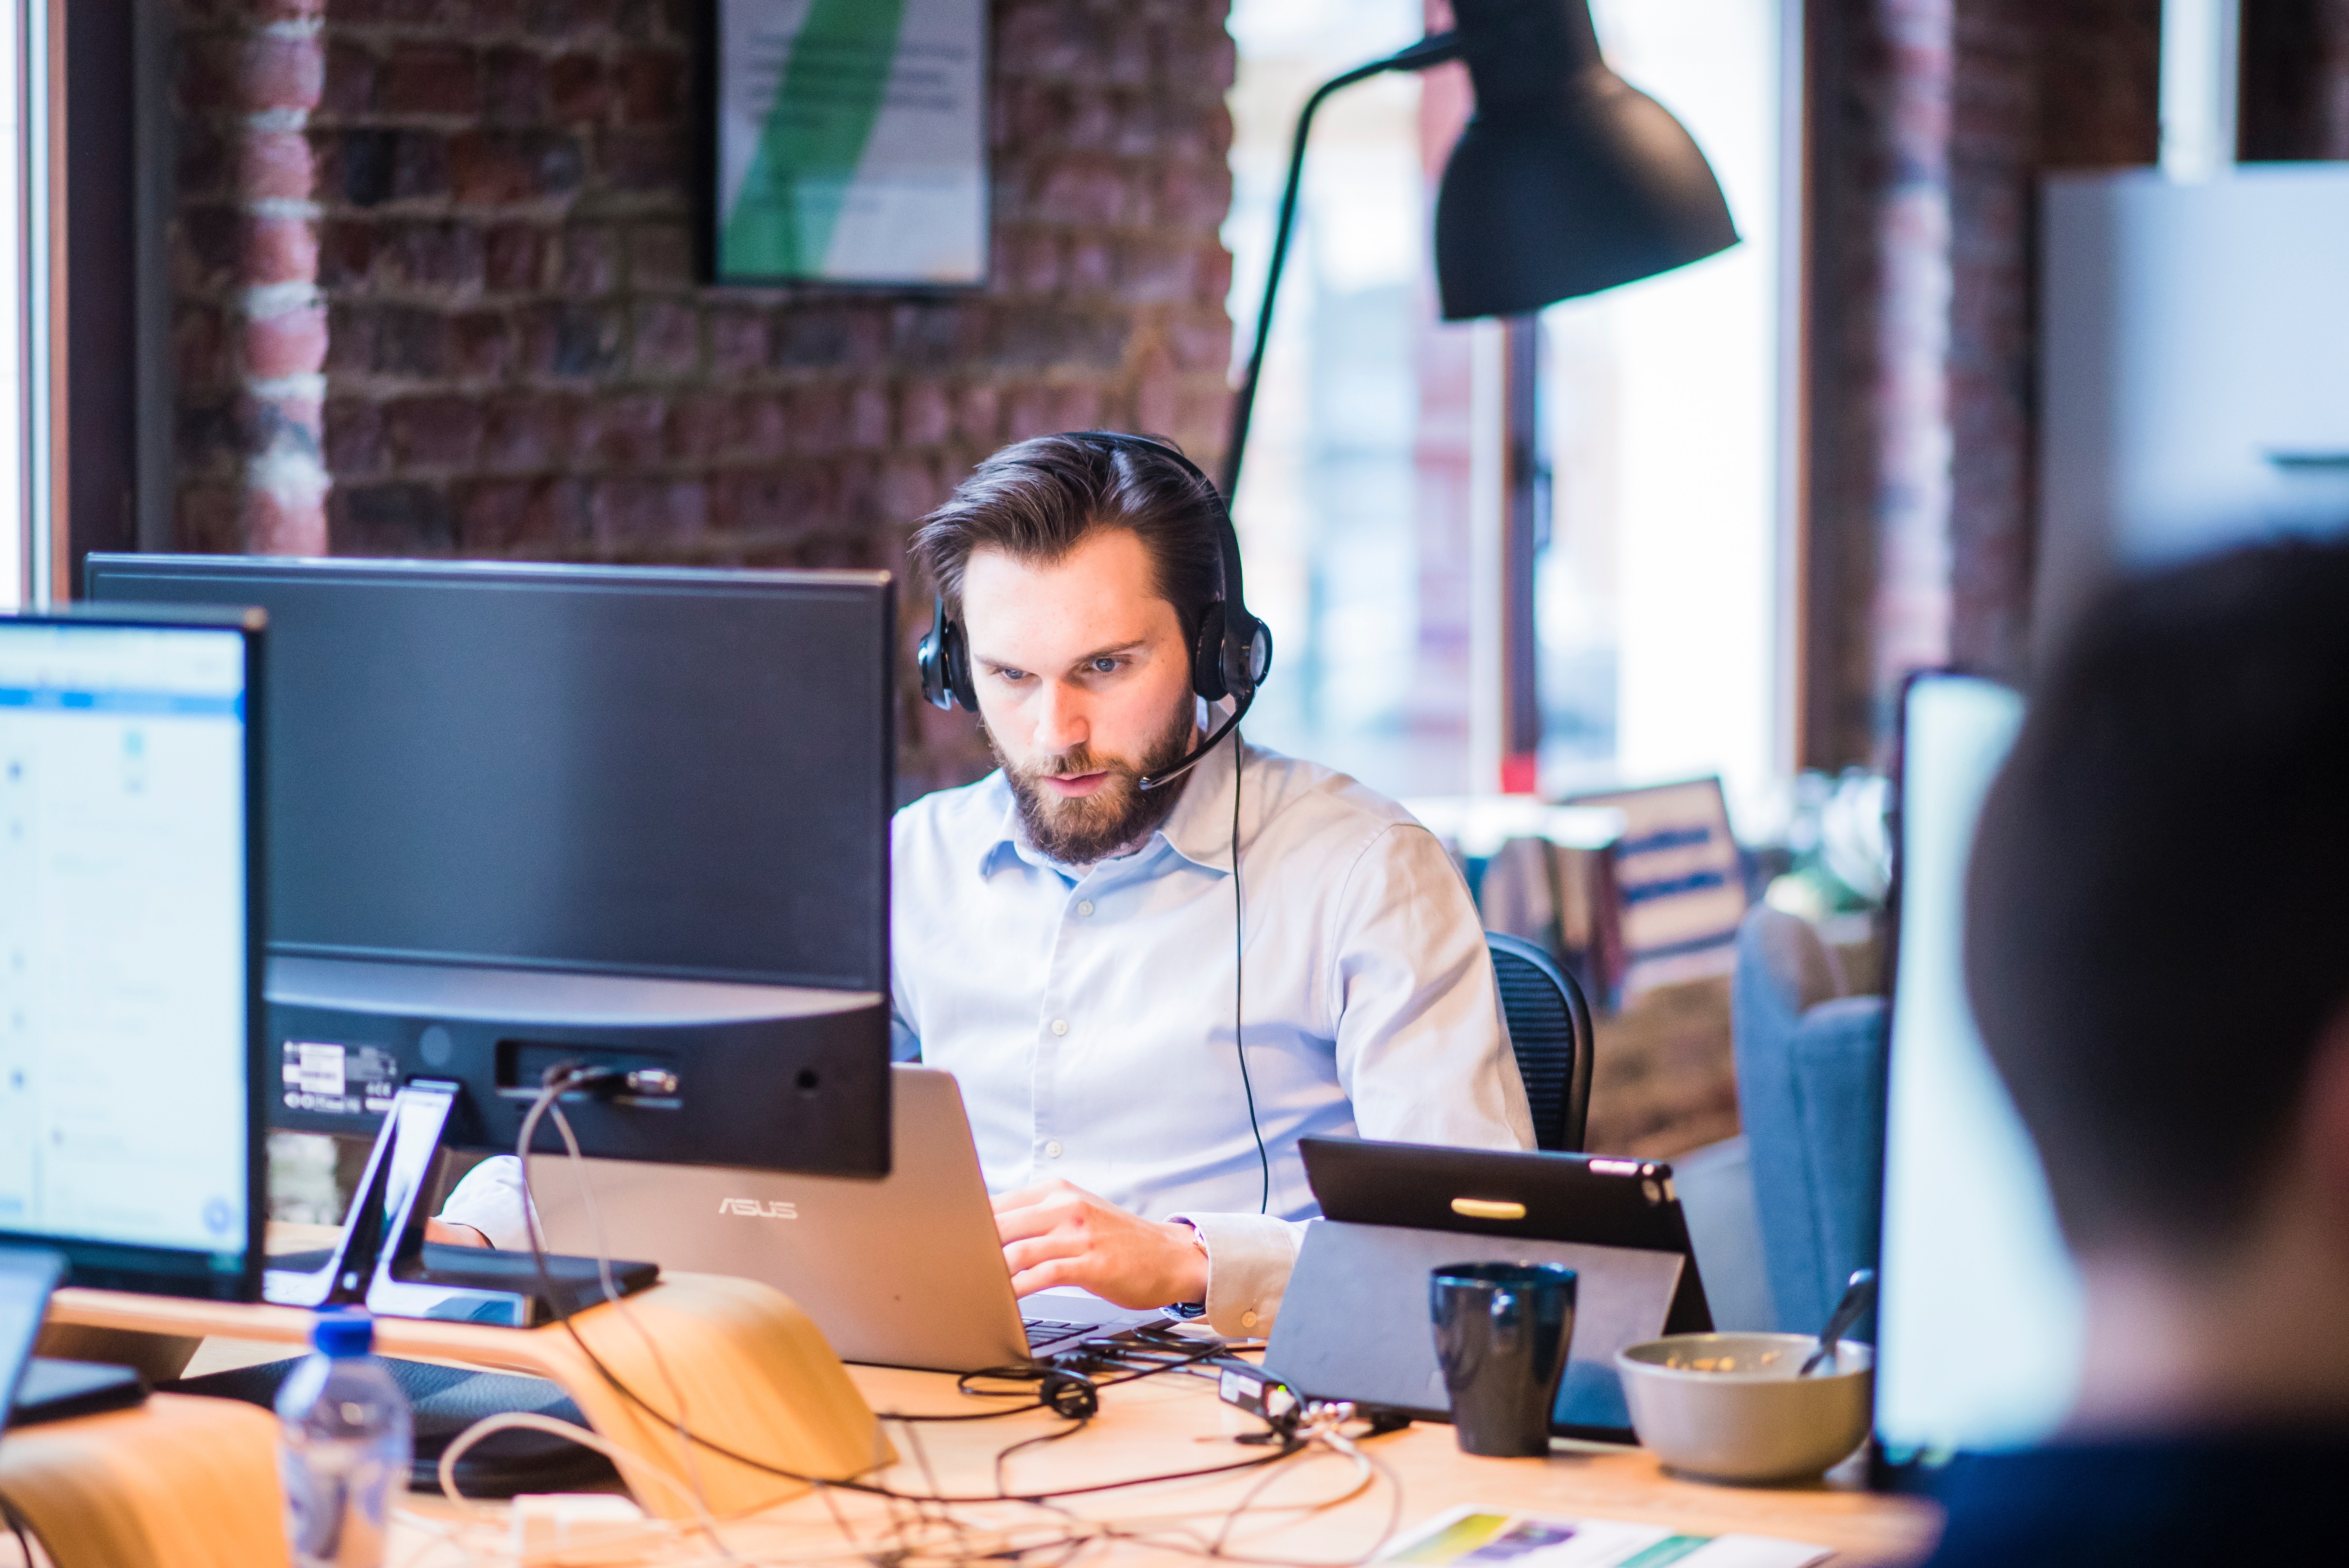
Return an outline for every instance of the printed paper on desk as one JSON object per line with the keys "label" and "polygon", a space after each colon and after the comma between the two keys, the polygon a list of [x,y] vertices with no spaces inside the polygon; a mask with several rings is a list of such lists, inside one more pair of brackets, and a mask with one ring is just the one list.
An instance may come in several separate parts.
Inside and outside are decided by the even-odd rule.
{"label": "printed paper on desk", "polygon": [[1832,1555],[1829,1547],[1748,1534],[1702,1535],[1682,1533],[1664,1526],[1609,1520],[1576,1520],[1484,1510],[1471,1505],[1437,1516],[1383,1555],[1380,1561],[1445,1568],[1803,1568]]}

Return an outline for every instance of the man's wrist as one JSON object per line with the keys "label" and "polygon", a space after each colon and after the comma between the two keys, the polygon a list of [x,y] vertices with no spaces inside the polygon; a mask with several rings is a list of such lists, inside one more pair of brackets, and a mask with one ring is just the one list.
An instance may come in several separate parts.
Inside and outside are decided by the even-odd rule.
{"label": "man's wrist", "polygon": [[1167,1222],[1167,1227],[1184,1242],[1193,1255],[1191,1266],[1184,1271],[1185,1277],[1195,1281],[1195,1290],[1177,1296],[1177,1305],[1203,1307],[1209,1285],[1212,1257],[1205,1239],[1188,1219],[1177,1219]]}

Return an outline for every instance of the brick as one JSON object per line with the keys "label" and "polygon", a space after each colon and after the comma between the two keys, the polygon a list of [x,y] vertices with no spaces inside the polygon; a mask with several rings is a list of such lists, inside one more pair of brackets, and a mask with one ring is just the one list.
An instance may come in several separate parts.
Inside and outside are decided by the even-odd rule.
{"label": "brick", "polygon": [[565,37],[605,29],[613,22],[617,9],[616,0],[530,0],[523,9],[523,26],[531,34],[541,36]]}
{"label": "brick", "polygon": [[1116,288],[1119,297],[1127,304],[1143,305],[1165,304],[1191,299],[1196,287],[1196,260],[1195,252],[1186,245],[1172,245],[1157,241],[1135,241],[1120,247],[1116,268]]}
{"label": "brick", "polygon": [[233,400],[225,397],[184,400],[177,411],[173,433],[178,463],[182,473],[191,477],[233,477],[241,473],[243,451]]}
{"label": "brick", "polygon": [[402,223],[387,229],[381,242],[381,281],[395,287],[441,293],[479,289],[484,264],[480,229],[471,224],[428,221]]}
{"label": "brick", "polygon": [[179,550],[206,553],[237,553],[243,550],[243,534],[241,518],[242,487],[237,485],[195,483],[181,486],[174,513],[174,543]]}
{"label": "brick", "polygon": [[325,52],[318,36],[264,35],[244,41],[236,62],[236,105],[246,109],[309,109],[319,103],[325,79]]}
{"label": "brick", "polygon": [[310,219],[262,215],[245,221],[237,273],[240,284],[264,285],[314,282],[316,276],[318,259],[317,240]]}
{"label": "brick", "polygon": [[692,463],[707,463],[726,454],[733,431],[734,400],[719,392],[682,396],[671,402],[667,418],[666,449],[668,459]]}
{"label": "brick", "polygon": [[900,391],[898,422],[899,440],[907,447],[926,447],[942,444],[952,436],[954,426],[954,406],[945,387],[934,382],[922,381],[907,385]]}
{"label": "brick", "polygon": [[472,49],[450,43],[401,42],[394,45],[380,67],[377,81],[374,106],[378,111],[390,115],[460,117],[479,114],[481,105],[481,63]]}
{"label": "brick", "polygon": [[598,226],[566,227],[560,234],[559,290],[571,297],[604,295],[615,292],[619,283],[621,249],[616,232],[609,227]]}
{"label": "brick", "polygon": [[694,248],[691,232],[680,223],[636,224],[627,233],[628,281],[635,288],[685,286],[694,282]]}
{"label": "brick", "polygon": [[[436,310],[378,306],[338,315],[338,321],[357,318],[368,350],[363,369],[375,375],[396,377],[431,378],[446,373],[450,358],[447,318]],[[343,328],[336,328],[338,340]]]}
{"label": "brick", "polygon": [[502,224],[488,230],[483,244],[483,287],[498,293],[532,291],[541,286],[549,243],[546,232],[531,224]]}
{"label": "brick", "polygon": [[793,454],[813,458],[831,455],[839,449],[844,438],[845,398],[841,388],[827,387],[802,389],[791,395],[788,405],[789,438]]}
{"label": "brick", "polygon": [[536,373],[568,378],[586,378],[606,374],[618,366],[622,349],[624,317],[612,308],[583,304],[563,304],[541,308],[533,314],[523,331],[523,352],[524,368]]}
{"label": "brick", "polygon": [[450,333],[454,374],[463,379],[502,381],[508,377],[519,360],[519,347],[513,325],[502,310],[484,310],[463,313],[451,319]]}
{"label": "brick", "polygon": [[1062,428],[1056,419],[1052,397],[1049,389],[1030,383],[1015,389],[1009,399],[1006,437],[1009,441],[1018,441],[1053,432]]}
{"label": "brick", "polygon": [[174,124],[174,174],[179,201],[183,202],[228,195],[236,174],[229,139],[211,121],[182,116]]}
{"label": "brick", "polygon": [[242,254],[243,230],[242,215],[225,208],[202,208],[182,213],[176,230],[172,261],[175,289],[182,294],[212,294],[228,287],[236,280]]}
{"label": "brick", "polygon": [[568,398],[529,394],[502,397],[489,404],[482,431],[481,459],[484,468],[500,472],[525,472],[543,469],[559,465],[572,451],[572,402]]}
{"label": "brick", "polygon": [[377,231],[372,223],[327,219],[318,225],[317,283],[329,291],[353,288],[367,282],[373,264]]}
{"label": "brick", "polygon": [[583,406],[574,426],[574,438],[583,459],[622,469],[650,466],[660,461],[666,441],[666,401],[654,396],[633,395],[601,398]]}
{"label": "brick", "polygon": [[282,496],[260,490],[248,490],[242,498],[240,525],[243,536],[242,548],[249,553],[317,556],[327,554],[330,526],[322,498],[311,495]]}
{"label": "brick", "polygon": [[681,191],[689,176],[691,161],[686,139],[677,131],[655,129],[624,129],[605,132],[598,139],[598,162],[613,190],[631,193],[665,192]]}
{"label": "brick", "polygon": [[771,350],[768,314],[755,307],[731,307],[713,306],[709,313],[711,373],[719,377],[734,377],[750,375],[767,365]]}
{"label": "brick", "polygon": [[358,44],[331,39],[326,51],[324,85],[318,108],[326,116],[350,119],[367,114],[374,106],[379,63],[374,52]]}
{"label": "brick", "polygon": [[577,140],[567,135],[553,132],[466,131],[450,138],[448,152],[450,191],[459,203],[471,206],[492,206],[568,197],[578,190],[584,176],[583,154]]}
{"label": "brick", "polygon": [[1087,234],[1072,243],[1068,282],[1069,292],[1077,295],[1097,295],[1110,291],[1115,273],[1112,246],[1104,237]]}
{"label": "brick", "polygon": [[532,50],[502,46],[487,51],[483,57],[482,102],[484,119],[491,124],[526,125],[537,123],[548,103],[547,65],[542,56]]}
{"label": "brick", "polygon": [[785,398],[771,395],[736,398],[730,413],[727,449],[760,460],[778,460],[791,449],[791,421]]}
{"label": "brick", "polygon": [[236,191],[245,200],[305,200],[312,195],[315,159],[307,138],[297,130],[268,129],[248,132],[238,150]]}
{"label": "brick", "polygon": [[457,542],[456,517],[445,492],[437,487],[410,480],[336,488],[330,500],[327,529],[337,554],[397,556],[445,554],[452,552]]}
{"label": "brick", "polygon": [[590,505],[595,542],[602,546],[684,539],[697,536],[707,529],[709,511],[706,486],[697,482],[678,482],[652,480],[605,480],[595,486]]}
{"label": "brick", "polygon": [[689,304],[670,299],[639,302],[633,311],[631,364],[638,376],[677,378],[697,371],[699,359],[698,316]]}
{"label": "brick", "polygon": [[242,357],[246,375],[258,379],[274,379],[293,375],[315,373],[325,366],[327,341],[326,314],[323,307],[302,305],[271,316],[246,319],[242,335]]}
{"label": "brick", "polygon": [[481,442],[481,422],[473,399],[448,395],[404,398],[388,405],[385,413],[386,426],[402,468],[456,469],[471,465]]}
{"label": "brick", "polygon": [[172,351],[175,382],[183,396],[227,387],[233,379],[233,368],[227,363],[222,318],[218,307],[183,304],[174,313],[172,327]]}
{"label": "brick", "polygon": [[553,118],[560,123],[600,120],[608,104],[608,87],[602,60],[592,54],[575,53],[556,57],[548,66],[546,75],[549,107]]}
{"label": "brick", "polygon": [[378,477],[390,471],[393,457],[386,439],[382,404],[371,399],[338,398],[327,403],[325,412],[325,458],[328,469],[339,480]]}
{"label": "brick", "polygon": [[956,432],[967,445],[983,449],[991,449],[1000,440],[1003,425],[1002,401],[999,390],[994,384],[980,382],[964,387],[956,402]]}
{"label": "brick", "polygon": [[891,433],[891,407],[887,392],[879,387],[860,386],[849,394],[845,411],[844,441],[853,449],[866,450],[877,449],[889,444]]}
{"label": "brick", "polygon": [[678,119],[688,68],[683,55],[668,51],[636,50],[621,57],[614,72],[616,106],[620,123],[638,126],[667,125]]}

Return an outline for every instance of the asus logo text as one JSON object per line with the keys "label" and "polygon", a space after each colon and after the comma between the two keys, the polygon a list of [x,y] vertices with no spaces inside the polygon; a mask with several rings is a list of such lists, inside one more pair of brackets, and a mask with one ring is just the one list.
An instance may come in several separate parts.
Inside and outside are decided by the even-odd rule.
{"label": "asus logo text", "polygon": [[746,1217],[792,1220],[797,1218],[795,1203],[780,1200],[763,1203],[754,1198],[723,1198],[719,1204],[719,1212]]}

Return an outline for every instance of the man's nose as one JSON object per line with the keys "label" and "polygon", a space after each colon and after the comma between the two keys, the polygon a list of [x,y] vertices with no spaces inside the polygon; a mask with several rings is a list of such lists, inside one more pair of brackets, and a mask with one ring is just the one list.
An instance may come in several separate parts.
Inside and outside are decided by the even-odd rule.
{"label": "man's nose", "polygon": [[1039,709],[1033,744],[1040,750],[1055,753],[1068,751],[1087,742],[1090,734],[1089,703],[1084,694],[1067,682],[1046,682]]}

